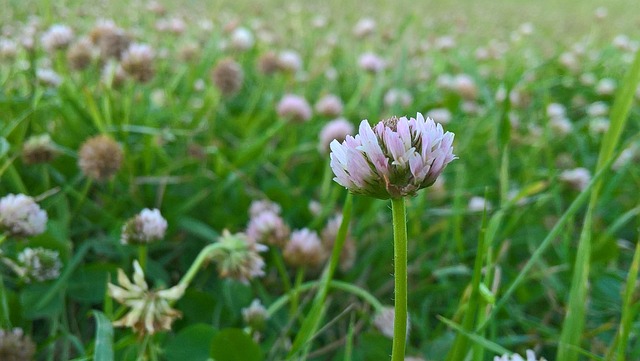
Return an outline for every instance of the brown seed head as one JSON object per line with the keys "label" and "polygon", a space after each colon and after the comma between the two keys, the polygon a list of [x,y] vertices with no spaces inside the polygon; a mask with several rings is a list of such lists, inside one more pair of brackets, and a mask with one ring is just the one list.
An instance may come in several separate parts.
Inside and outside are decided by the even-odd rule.
{"label": "brown seed head", "polygon": [[112,178],[119,169],[120,169],[123,157],[123,151],[119,144],[111,138],[105,135],[100,135],[91,138],[84,142],[79,151],[79,166],[82,172],[88,177],[99,181],[103,181]]}

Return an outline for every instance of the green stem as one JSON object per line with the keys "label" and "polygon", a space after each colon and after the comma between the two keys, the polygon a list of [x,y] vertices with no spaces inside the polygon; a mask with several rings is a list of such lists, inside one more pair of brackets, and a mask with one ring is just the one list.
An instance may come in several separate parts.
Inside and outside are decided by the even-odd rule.
{"label": "green stem", "polygon": [[392,199],[392,206],[394,237],[394,259],[395,295],[394,305],[395,309],[394,326],[394,332],[391,361],[404,361],[406,342],[407,314],[407,237],[406,214],[405,199],[402,197]]}
{"label": "green stem", "polygon": [[295,316],[297,312],[299,303],[299,294],[300,296],[299,287],[301,286],[304,276],[305,271],[304,267],[300,267],[297,271],[293,291],[292,297],[290,305],[290,313],[291,317]]}
{"label": "green stem", "polygon": [[271,257],[274,263],[282,281],[283,287],[285,292],[289,292],[291,289],[291,285],[287,271],[281,254],[274,247],[270,247]]}
{"label": "green stem", "polygon": [[209,245],[202,249],[202,250],[198,255],[186,273],[179,282],[178,285],[183,286],[187,288],[190,283],[195,276],[197,272],[204,262],[208,260],[213,252],[219,248],[221,248],[220,242],[216,242]]}
{"label": "green stem", "polygon": [[[0,328],[5,329],[11,329],[12,326],[9,314],[10,314],[7,297],[5,290],[3,279],[0,274]],[[1,236],[0,239],[4,239]]]}
{"label": "green stem", "polygon": [[[376,312],[382,311],[384,307],[381,302],[377,300],[377,298],[370,293],[363,289],[350,283],[333,280],[329,282],[329,288],[340,290],[353,294],[361,298],[372,306]],[[317,280],[305,283],[283,295],[271,304],[267,310],[268,317],[271,317],[292,299],[294,293],[299,293],[311,290],[317,288],[322,282]]]}
{"label": "green stem", "polygon": [[138,261],[143,271],[146,272],[147,260],[147,246],[146,244],[142,244],[138,246]]}

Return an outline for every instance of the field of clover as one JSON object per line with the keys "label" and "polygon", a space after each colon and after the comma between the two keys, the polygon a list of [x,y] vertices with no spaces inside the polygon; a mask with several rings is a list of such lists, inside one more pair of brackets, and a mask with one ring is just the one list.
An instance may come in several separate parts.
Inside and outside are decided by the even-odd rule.
{"label": "field of clover", "polygon": [[111,360],[278,361],[284,360],[407,361],[629,361],[640,360],[640,236],[640,24],[634,0],[588,1],[411,1],[358,3],[354,1],[101,1],[7,0],[0,11],[0,361]]}

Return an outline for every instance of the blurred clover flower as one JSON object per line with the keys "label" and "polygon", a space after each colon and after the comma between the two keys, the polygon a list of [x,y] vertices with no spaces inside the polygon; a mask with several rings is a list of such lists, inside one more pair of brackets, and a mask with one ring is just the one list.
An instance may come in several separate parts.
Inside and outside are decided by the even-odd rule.
{"label": "blurred clover flower", "polygon": [[292,232],[290,239],[285,246],[283,253],[285,262],[294,267],[305,267],[314,268],[319,266],[326,260],[328,256],[317,233],[306,228]]}
{"label": "blurred clover flower", "polygon": [[300,123],[308,121],[312,116],[312,109],[311,107],[305,98],[297,95],[289,94],[285,94],[278,104],[277,107],[277,112],[280,117],[284,118]]}
{"label": "blurred clover flower", "polygon": [[544,358],[540,358],[538,359],[533,350],[527,350],[526,353],[526,359],[521,356],[518,354],[508,355],[506,354],[502,356],[496,356],[494,357],[494,361],[546,361],[546,359]]}
{"label": "blurred clover flower", "polygon": [[67,48],[72,41],[74,37],[73,30],[69,26],[61,24],[54,24],[43,34],[41,38],[41,42],[46,51],[51,52]]}
{"label": "blurred clover flower", "polygon": [[144,278],[144,274],[142,269],[138,262],[134,260],[133,267],[134,267],[133,282],[130,281],[122,269],[118,269],[118,280],[119,286],[109,283],[108,286],[108,294],[117,301],[122,304],[129,307],[130,311],[121,319],[113,322],[113,325],[117,327],[130,327],[137,333],[141,335],[153,334],[161,330],[170,330],[172,322],[181,316],[180,312],[170,307],[170,304],[181,298],[184,293],[186,285],[180,284],[168,289],[154,290],[150,290]]}
{"label": "blurred clover flower", "polygon": [[123,152],[121,146],[113,139],[106,135],[99,135],[88,139],[82,144],[78,154],[79,157],[78,164],[83,174],[90,178],[99,181],[104,181],[113,177],[121,167],[123,156]]}
{"label": "blurred clover flower", "polygon": [[210,258],[217,263],[219,275],[224,278],[228,277],[239,281],[246,284],[250,279],[263,276],[265,263],[259,253],[267,250],[266,246],[252,241],[243,233],[231,234],[228,230],[224,230],[216,246],[215,250],[211,250]]}
{"label": "blurred clover flower", "polygon": [[347,120],[343,118],[338,118],[329,122],[324,126],[319,134],[319,141],[318,148],[320,153],[325,154],[330,151],[330,143],[335,140],[338,140],[340,142],[344,141],[346,137],[354,132],[354,126]]}
{"label": "blurred clover flower", "polygon": [[289,236],[290,232],[289,228],[277,212],[268,210],[261,212],[251,218],[247,227],[246,234],[249,239],[257,243],[261,243],[281,247],[285,244]]}
{"label": "blurred clover flower", "polygon": [[334,180],[354,193],[372,196],[381,199],[398,198],[410,195],[415,195],[418,190],[432,185],[448,164],[455,159],[452,146],[454,134],[450,132],[444,132],[442,126],[418,113],[416,118],[393,118],[379,122],[373,129],[365,119],[360,123],[359,134],[354,137],[348,135],[342,144],[334,140],[331,144],[331,167],[336,176]]}
{"label": "blurred clover flower", "polygon": [[25,164],[30,164],[47,163],[53,160],[58,155],[59,151],[49,135],[47,134],[41,134],[43,135],[32,136],[23,143],[22,150],[22,158]]}
{"label": "blurred clover flower", "polygon": [[122,228],[121,243],[124,244],[146,244],[164,238],[165,233],[168,225],[166,219],[162,217],[161,212],[157,209],[149,209],[145,208],[140,213],[128,220]]}
{"label": "blurred clover flower", "polygon": [[55,279],[59,276],[62,265],[58,251],[51,250],[39,247],[40,248],[25,248],[18,256],[18,262],[14,263],[6,258],[5,261],[25,282],[29,283],[33,281],[41,282],[49,280]]}
{"label": "blurred clover flower", "polygon": [[32,361],[36,350],[36,346],[30,338],[26,336],[21,328],[14,328],[11,330],[4,330],[0,329],[0,360],[7,361]]}
{"label": "blurred clover flower", "polygon": [[249,307],[244,308],[241,310],[243,319],[246,324],[256,331],[260,331],[264,329],[267,320],[269,316],[266,309],[259,299],[254,299]]}
{"label": "blurred clover flower", "polygon": [[[385,307],[377,312],[373,320],[374,326],[385,336],[389,338],[393,338],[394,334],[394,327],[395,311],[394,307]],[[410,331],[410,319],[407,313],[406,332],[407,337]]]}
{"label": "blurred clover flower", "polygon": [[9,236],[22,237],[34,236],[43,233],[45,230],[48,219],[46,211],[42,210],[32,197],[22,194],[10,194],[0,199],[0,230]]}

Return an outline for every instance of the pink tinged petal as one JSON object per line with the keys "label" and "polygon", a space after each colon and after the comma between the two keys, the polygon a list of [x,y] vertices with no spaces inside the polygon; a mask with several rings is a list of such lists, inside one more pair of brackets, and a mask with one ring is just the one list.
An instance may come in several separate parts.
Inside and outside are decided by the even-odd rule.
{"label": "pink tinged petal", "polygon": [[422,183],[427,175],[430,169],[430,167],[428,163],[424,161],[424,160],[417,152],[413,152],[409,158],[409,164],[411,172],[415,179],[415,183]]}
{"label": "pink tinged petal", "polygon": [[369,164],[364,156],[360,151],[353,149],[349,149],[348,153],[348,157],[347,170],[349,173],[353,182],[357,187],[361,188],[366,187],[367,181],[373,177],[370,164]]}
{"label": "pink tinged petal", "polygon": [[398,120],[397,125],[397,133],[403,144],[406,151],[411,148],[412,139],[410,129],[409,122],[406,117],[403,117]]}
{"label": "pink tinged petal", "polygon": [[382,176],[389,176],[388,165],[388,160],[383,153],[378,141],[378,140],[371,127],[366,120],[363,120],[360,125],[359,130],[359,138],[363,144],[359,147],[364,152],[371,161],[378,172]]}
{"label": "pink tinged petal", "polygon": [[334,181],[346,188],[350,188],[353,186],[353,182],[350,180],[349,176],[345,171],[344,166],[347,164],[342,164],[338,161],[335,153],[331,153],[330,156],[331,162],[330,160],[330,165],[335,175]]}
{"label": "pink tinged petal", "polygon": [[402,141],[399,136],[398,133],[394,132],[389,128],[386,128],[384,135],[384,142],[387,149],[393,158],[392,164],[402,166],[407,162],[402,158],[405,153],[405,148]]}
{"label": "pink tinged petal", "polygon": [[330,144],[331,154],[331,158],[335,157],[339,163],[344,164],[346,164],[347,161],[345,148],[347,147],[345,146],[340,144],[337,140],[333,140]]}

